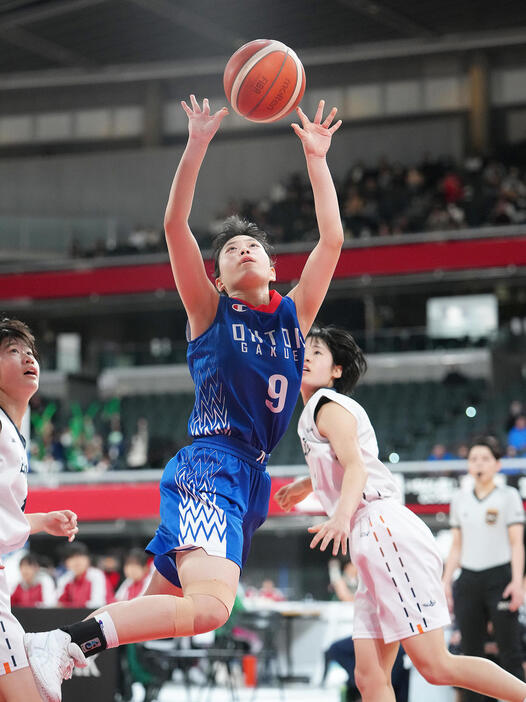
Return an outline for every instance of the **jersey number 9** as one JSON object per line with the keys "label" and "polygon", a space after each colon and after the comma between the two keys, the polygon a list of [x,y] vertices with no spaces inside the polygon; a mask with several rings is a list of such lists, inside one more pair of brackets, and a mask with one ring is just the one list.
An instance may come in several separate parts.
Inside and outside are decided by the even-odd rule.
{"label": "jersey number 9", "polygon": [[265,399],[265,404],[270,411],[274,413],[280,413],[283,409],[285,405],[286,397],[288,386],[288,381],[286,377],[280,374],[275,374],[269,377],[269,383],[267,392],[270,399]]}

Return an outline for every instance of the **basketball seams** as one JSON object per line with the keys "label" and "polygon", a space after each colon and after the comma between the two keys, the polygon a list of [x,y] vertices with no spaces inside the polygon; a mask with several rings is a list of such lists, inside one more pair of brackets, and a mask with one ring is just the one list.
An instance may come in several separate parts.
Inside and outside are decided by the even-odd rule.
{"label": "basketball seams", "polygon": [[242,116],[237,107],[237,101],[238,95],[244,81],[254,66],[262,59],[275,51],[281,51],[288,52],[288,47],[280,42],[273,41],[258,51],[245,62],[238,72],[232,84],[230,101],[235,111]]}
{"label": "basketball seams", "polygon": [[[284,56],[280,67],[274,78],[269,86],[267,90],[258,102],[251,109],[245,116],[248,119],[250,119],[250,115],[256,110],[267,97],[269,93],[275,84],[283,70],[284,66],[286,65],[287,59],[289,55],[289,49],[288,49]],[[267,120],[257,120],[263,122],[273,121],[272,118]]]}
{"label": "basketball seams", "polygon": [[296,82],[294,91],[287,103],[274,117],[264,121],[270,122],[277,121],[288,112],[296,100],[303,86],[303,70],[302,65],[298,57],[293,50],[289,49],[288,55],[293,59],[296,66]]}

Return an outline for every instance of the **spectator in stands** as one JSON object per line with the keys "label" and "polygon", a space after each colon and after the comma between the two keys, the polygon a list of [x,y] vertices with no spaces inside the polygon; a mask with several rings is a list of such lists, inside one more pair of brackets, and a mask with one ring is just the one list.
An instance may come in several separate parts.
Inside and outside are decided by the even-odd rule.
{"label": "spectator in stands", "polygon": [[431,452],[428,457],[427,461],[450,460],[454,458],[454,457],[447,449],[445,445],[441,443],[436,443],[432,448]]}
{"label": "spectator in stands", "polygon": [[57,597],[55,584],[51,576],[40,568],[38,560],[34,554],[28,553],[22,557],[19,564],[20,574],[20,580],[13,591],[11,597],[11,607],[34,607],[38,606],[51,607],[56,606],[57,602]]}
{"label": "spectator in stands", "polygon": [[271,578],[266,578],[262,583],[257,596],[276,602],[280,602],[286,599],[283,593],[280,589],[276,587],[274,582]]}
{"label": "spectator in stands", "polygon": [[143,417],[137,420],[137,425],[136,432],[131,436],[130,447],[126,458],[127,466],[130,468],[142,468],[146,466],[148,462],[149,434],[148,429],[148,420]]}
{"label": "spectator in stands", "polygon": [[104,573],[108,584],[113,593],[118,587],[121,581],[121,558],[115,553],[109,552],[99,557],[97,564],[97,567],[101,569]]}
{"label": "spectator in stands", "polygon": [[107,439],[107,446],[108,456],[111,463],[111,468],[124,468],[124,436],[121,429],[121,420],[119,414],[113,414],[110,419],[110,430]]}
{"label": "spectator in stands", "polygon": [[466,460],[468,456],[469,450],[469,446],[466,444],[462,443],[456,448],[454,457],[457,459],[462,459]]}
{"label": "spectator in stands", "polygon": [[76,542],[69,547],[65,559],[65,564],[67,571],[58,581],[58,602],[64,607],[85,607],[90,608],[102,606],[113,601],[113,591],[108,583],[102,570],[92,567],[88,549],[84,543]]}
{"label": "spectator in stands", "polygon": [[507,437],[508,445],[516,450],[516,455],[520,456],[526,454],[526,414],[521,414],[516,417],[514,425],[510,430]]}
{"label": "spectator in stands", "polygon": [[349,560],[341,569],[340,561],[333,557],[329,562],[328,567],[329,573],[330,587],[340,601],[353,601],[358,585],[358,576],[357,569],[354,563]]}
{"label": "spectator in stands", "polygon": [[468,379],[466,375],[459,370],[458,366],[452,366],[448,371],[444,377],[442,382],[446,385],[463,385],[467,383]]}
{"label": "spectator in stands", "polygon": [[125,579],[115,593],[115,598],[117,601],[130,600],[143,594],[149,582],[151,575],[151,571],[145,551],[141,549],[132,549],[127,556],[124,563],[124,571]]}
{"label": "spectator in stands", "polygon": [[513,400],[510,404],[505,428],[507,433],[514,427],[517,417],[525,413],[523,402],[517,400]]}

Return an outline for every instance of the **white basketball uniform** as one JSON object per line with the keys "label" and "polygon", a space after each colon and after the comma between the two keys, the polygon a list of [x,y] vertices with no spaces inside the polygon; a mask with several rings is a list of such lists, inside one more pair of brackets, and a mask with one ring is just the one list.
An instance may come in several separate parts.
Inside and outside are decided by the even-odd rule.
{"label": "white basketball uniform", "polygon": [[[27,481],[28,463],[24,440],[8,415],[0,407],[0,554],[3,555],[20,548],[25,544],[30,532],[29,524],[23,512],[27,495]],[[0,572],[0,675],[8,674],[29,665],[23,643],[23,629],[11,612],[10,597],[10,589],[3,568]]]}
{"label": "white basketball uniform", "polygon": [[378,458],[378,447],[374,430],[365,410],[354,399],[327,388],[321,388],[307,402],[299,421],[298,431],[310,473],[314,492],[329,516],[335,512],[341,492],[343,470],[328,440],[320,435],[315,422],[316,410],[320,402],[333,401],[345,408],[356,419],[359,444],[367,477],[360,504],[351,520],[349,546],[350,555],[359,572],[360,582],[355,599],[353,638],[383,639],[386,644],[448,625],[450,620],[447,604],[441,583],[442,563],[432,533],[422,521],[402,504],[402,496],[391,473]]}

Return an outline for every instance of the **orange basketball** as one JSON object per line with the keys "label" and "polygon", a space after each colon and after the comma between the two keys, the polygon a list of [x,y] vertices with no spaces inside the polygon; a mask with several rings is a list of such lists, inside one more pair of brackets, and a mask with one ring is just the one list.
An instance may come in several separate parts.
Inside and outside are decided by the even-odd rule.
{"label": "orange basketball", "polygon": [[257,39],[244,45],[234,53],[225,67],[223,80],[225,93],[234,110],[243,117],[256,122],[272,122],[280,119],[290,113],[300,102],[305,90],[305,71],[295,52],[281,42],[273,40]]}

